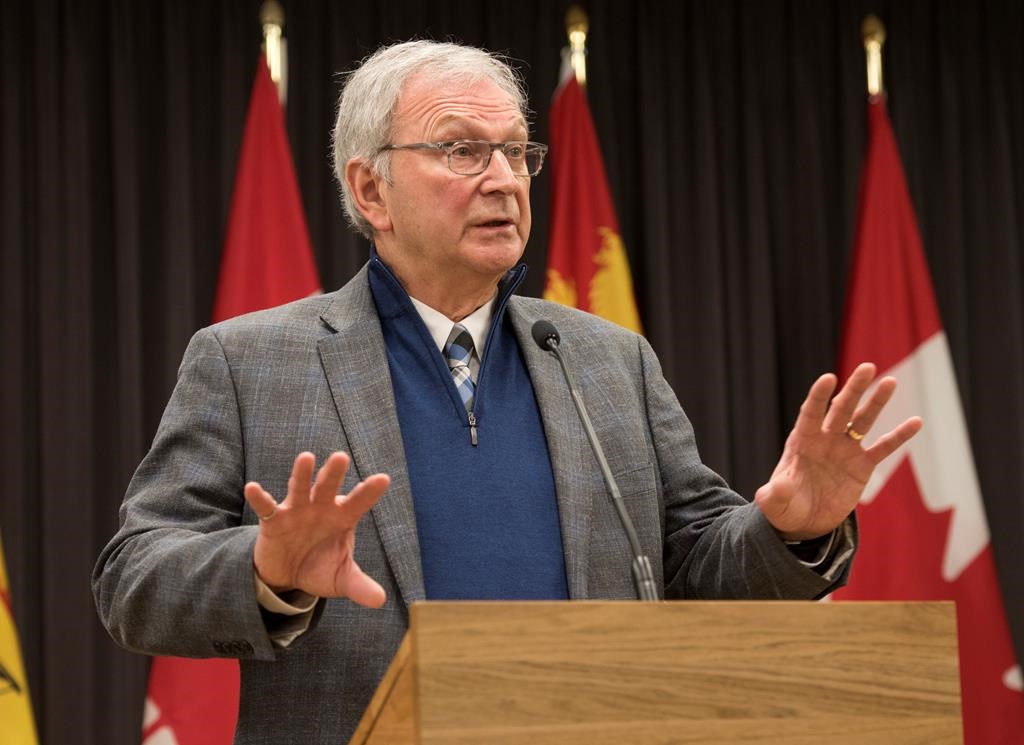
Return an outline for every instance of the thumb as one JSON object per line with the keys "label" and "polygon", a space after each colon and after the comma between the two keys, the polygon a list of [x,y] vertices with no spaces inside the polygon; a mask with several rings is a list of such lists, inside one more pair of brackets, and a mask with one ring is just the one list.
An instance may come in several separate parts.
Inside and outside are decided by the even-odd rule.
{"label": "thumb", "polygon": [[774,478],[757,490],[755,494],[755,502],[770,523],[778,529],[784,529],[785,516],[790,506],[793,491],[780,484]]}
{"label": "thumb", "polygon": [[357,565],[353,562],[342,589],[342,594],[357,604],[371,608],[380,608],[386,600],[386,594],[381,585],[368,575]]}

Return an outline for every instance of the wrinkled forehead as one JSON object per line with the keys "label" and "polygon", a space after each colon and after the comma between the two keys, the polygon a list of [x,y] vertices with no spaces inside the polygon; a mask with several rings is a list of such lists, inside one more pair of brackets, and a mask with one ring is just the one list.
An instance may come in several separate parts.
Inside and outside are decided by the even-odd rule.
{"label": "wrinkled forehead", "polygon": [[425,73],[416,73],[406,82],[396,105],[392,128],[394,136],[404,135],[428,139],[444,139],[458,137],[517,139],[525,139],[528,135],[528,123],[515,98],[488,77],[436,79]]}

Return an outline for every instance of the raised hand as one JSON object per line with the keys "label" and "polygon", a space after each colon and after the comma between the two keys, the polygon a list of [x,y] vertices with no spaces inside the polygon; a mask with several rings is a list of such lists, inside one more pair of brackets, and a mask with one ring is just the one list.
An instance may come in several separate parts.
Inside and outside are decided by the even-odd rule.
{"label": "raised hand", "polygon": [[272,589],[278,592],[295,589],[320,597],[347,597],[359,604],[370,607],[380,607],[386,599],[383,588],[360,569],[353,558],[356,524],[376,502],[390,483],[388,475],[377,474],[364,479],[347,495],[338,494],[351,460],[345,453],[335,452],[325,462],[312,480],[316,456],[305,451],[296,457],[288,485],[288,494],[280,504],[256,482],[245,484],[244,497],[260,518],[260,528],[254,551],[254,563],[259,577]]}
{"label": "raised hand", "polygon": [[871,428],[895,390],[896,379],[882,378],[864,404],[861,399],[876,377],[874,364],[864,363],[856,368],[842,389],[830,403],[830,398],[837,385],[836,375],[822,375],[812,386],[801,408],[794,428],[787,439],[782,456],[769,481],[756,492],[755,501],[771,524],[788,540],[807,540],[827,534],[843,522],[856,506],[875,466],[918,432],[923,424],[919,417],[912,417],[878,439],[868,448],[862,447],[861,441]]}

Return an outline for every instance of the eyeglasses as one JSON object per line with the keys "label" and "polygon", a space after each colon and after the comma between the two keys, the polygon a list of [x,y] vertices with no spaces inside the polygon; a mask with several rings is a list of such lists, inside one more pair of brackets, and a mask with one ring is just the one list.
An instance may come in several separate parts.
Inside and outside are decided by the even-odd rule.
{"label": "eyeglasses", "polygon": [[434,150],[444,152],[447,156],[448,167],[454,174],[470,176],[482,173],[488,168],[494,150],[501,150],[514,175],[518,177],[532,177],[537,175],[541,170],[548,146],[540,143],[523,141],[500,142],[496,143],[478,140],[456,140],[450,141],[406,144],[400,145],[390,144],[382,147],[380,151],[393,150]]}

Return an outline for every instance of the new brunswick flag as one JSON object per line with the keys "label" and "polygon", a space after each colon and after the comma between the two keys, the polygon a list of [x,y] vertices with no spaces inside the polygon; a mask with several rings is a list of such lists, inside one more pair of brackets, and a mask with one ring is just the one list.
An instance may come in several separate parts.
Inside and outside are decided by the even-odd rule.
{"label": "new brunswick flag", "polygon": [[552,176],[552,201],[548,264],[544,298],[590,312],[635,331],[641,332],[630,271],[613,204],[598,141],[587,102],[575,76],[568,72],[555,93],[551,111],[550,136],[550,169]]}
{"label": "new brunswick flag", "polygon": [[34,719],[13,616],[2,545],[0,540],[0,745],[36,745],[37,741]]}

